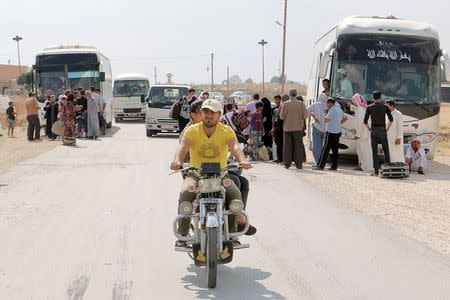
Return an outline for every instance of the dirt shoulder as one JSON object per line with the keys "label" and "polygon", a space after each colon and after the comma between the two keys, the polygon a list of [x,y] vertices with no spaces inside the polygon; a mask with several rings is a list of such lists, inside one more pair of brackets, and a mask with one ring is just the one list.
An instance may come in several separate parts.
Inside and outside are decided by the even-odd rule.
{"label": "dirt shoulder", "polygon": [[23,161],[31,159],[60,145],[62,141],[48,141],[43,134],[43,130],[41,130],[41,136],[42,140],[40,141],[29,142],[26,138],[26,132],[25,127],[18,127],[15,131],[15,138],[8,138],[4,129],[2,140],[0,144],[0,173],[8,171],[14,166]]}
{"label": "dirt shoulder", "polygon": [[353,171],[351,165],[344,166],[337,171],[326,171],[322,172],[312,171],[309,163],[305,164],[304,169],[296,174],[300,177],[326,193],[331,197],[339,201],[348,207],[373,218],[380,222],[396,229],[416,240],[421,241],[441,252],[450,256],[450,157],[437,156],[434,161],[429,161],[426,175],[411,174],[410,178],[402,180],[381,179],[362,172]]}

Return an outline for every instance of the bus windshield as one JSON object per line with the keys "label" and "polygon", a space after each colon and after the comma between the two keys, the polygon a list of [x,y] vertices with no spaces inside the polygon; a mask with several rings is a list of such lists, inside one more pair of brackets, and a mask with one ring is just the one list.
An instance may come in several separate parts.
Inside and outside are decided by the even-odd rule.
{"label": "bus windshield", "polygon": [[96,54],[86,53],[79,54],[64,54],[42,55],[37,56],[36,61],[37,72],[38,90],[39,94],[43,95],[51,91],[54,95],[59,95],[63,94],[65,89],[75,89],[79,88],[88,89],[92,86],[99,88],[100,84],[98,68],[98,60]]}
{"label": "bus windshield", "polygon": [[337,55],[335,55],[334,68],[332,75],[332,97],[345,100],[350,99],[353,94],[358,93],[371,100],[373,90],[379,90],[383,95],[383,99],[391,99],[401,102],[430,103],[438,103],[440,99],[440,69],[439,60],[440,54],[439,45],[436,40],[416,37],[390,36],[347,35],[339,37]]}
{"label": "bus windshield", "polygon": [[66,78],[65,73],[64,66],[53,66],[49,67],[41,67],[38,74],[38,84],[40,95],[44,95],[47,91],[51,91],[52,94],[59,95],[63,94],[63,93],[66,88]]}
{"label": "bus windshield", "polygon": [[174,103],[182,97],[188,95],[188,87],[154,87],[156,86],[150,88],[149,95],[149,103],[151,107],[158,108],[170,108],[172,105]]}
{"label": "bus windshield", "polygon": [[145,95],[148,93],[149,87],[149,81],[147,80],[117,80],[119,81],[115,81],[114,86],[113,96],[116,97],[121,97],[136,96]]}

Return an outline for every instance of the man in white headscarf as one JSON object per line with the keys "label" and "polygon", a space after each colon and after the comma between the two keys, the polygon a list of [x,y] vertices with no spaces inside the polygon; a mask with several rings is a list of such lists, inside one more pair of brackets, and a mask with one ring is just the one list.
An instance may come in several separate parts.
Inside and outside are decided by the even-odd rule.
{"label": "man in white headscarf", "polygon": [[340,98],[349,99],[352,97],[353,93],[353,87],[351,82],[347,76],[347,71],[343,68],[339,68],[337,71],[337,77],[340,84],[340,91],[336,95]]}
{"label": "man in white headscarf", "polygon": [[403,138],[403,116],[401,112],[396,109],[396,105],[394,101],[390,100],[385,103],[391,111],[392,117],[393,117],[393,121],[390,129],[387,133],[388,141],[389,145],[390,159],[391,162],[400,162],[404,163],[405,161],[404,155]]}
{"label": "man in white headscarf", "polygon": [[326,108],[325,105],[327,98],[326,93],[321,93],[319,96],[317,101],[309,106],[307,110],[309,114],[314,120],[312,128],[312,149],[314,160],[316,161],[316,165],[318,165],[320,161],[325,135],[326,134],[325,113]]}
{"label": "man in white headscarf", "polygon": [[368,172],[373,171],[373,166],[371,144],[370,133],[364,124],[364,117],[366,112],[367,106],[367,101],[364,96],[357,93],[352,97],[351,101],[355,109],[355,117],[356,143],[356,149],[358,157],[359,165],[354,169],[357,170],[364,171]]}
{"label": "man in white headscarf", "polygon": [[417,172],[421,175],[424,175],[424,169],[426,166],[426,155],[425,150],[421,148],[421,143],[418,139],[414,139],[411,143],[406,153],[405,160],[406,162],[409,166],[410,171]]}

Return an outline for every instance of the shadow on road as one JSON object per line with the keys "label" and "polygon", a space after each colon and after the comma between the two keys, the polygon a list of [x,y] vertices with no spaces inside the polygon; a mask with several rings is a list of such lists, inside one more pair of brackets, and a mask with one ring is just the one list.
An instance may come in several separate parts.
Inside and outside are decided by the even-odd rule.
{"label": "shadow on road", "polygon": [[117,126],[112,126],[112,127],[106,130],[106,135],[99,137],[102,138],[110,138],[114,136],[115,134],[121,130],[121,128]]}
{"label": "shadow on road", "polygon": [[270,277],[272,273],[263,271],[259,269],[255,269],[247,267],[239,267],[231,268],[227,266],[221,265],[218,268],[218,276],[217,287],[214,289],[208,289],[205,276],[206,276],[206,271],[202,268],[197,267],[192,264],[186,269],[190,274],[183,277],[182,282],[188,290],[196,292],[196,298],[199,299],[260,299],[285,299],[287,298],[273,291],[268,290],[260,281],[262,281]]}

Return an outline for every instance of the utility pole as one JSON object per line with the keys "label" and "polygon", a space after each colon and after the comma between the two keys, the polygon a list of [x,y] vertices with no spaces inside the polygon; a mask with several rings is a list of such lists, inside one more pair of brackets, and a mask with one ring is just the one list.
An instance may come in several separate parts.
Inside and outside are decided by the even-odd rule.
{"label": "utility pole", "polygon": [[283,41],[282,66],[281,85],[282,93],[284,93],[285,84],[286,82],[285,63],[286,43],[286,36],[287,16],[287,0],[285,0],[284,14],[283,31]]}
{"label": "utility pole", "polygon": [[262,47],[262,95],[260,96],[264,96],[265,92],[265,73],[264,68],[265,70],[264,61],[265,61],[264,56],[264,46],[269,43],[263,39],[257,44],[260,44]]}
{"label": "utility pole", "polygon": [[286,81],[285,64],[286,43],[286,39],[287,19],[287,0],[285,0],[284,9],[284,20],[282,25],[279,21],[275,21],[277,22],[275,23],[283,28],[283,38],[282,57],[282,73],[280,77],[281,85],[281,90],[283,94],[284,92],[285,85]]}
{"label": "utility pole", "polygon": [[154,76],[155,86],[157,83],[157,68],[158,67],[154,66]]}
{"label": "utility pole", "polygon": [[19,44],[20,40],[24,39],[23,38],[17,35],[12,40],[16,41],[17,43],[18,60],[19,70],[19,75],[21,74],[21,70],[20,53],[20,49]]}
{"label": "utility pole", "polygon": [[214,88],[214,53],[211,53],[211,92]]}

